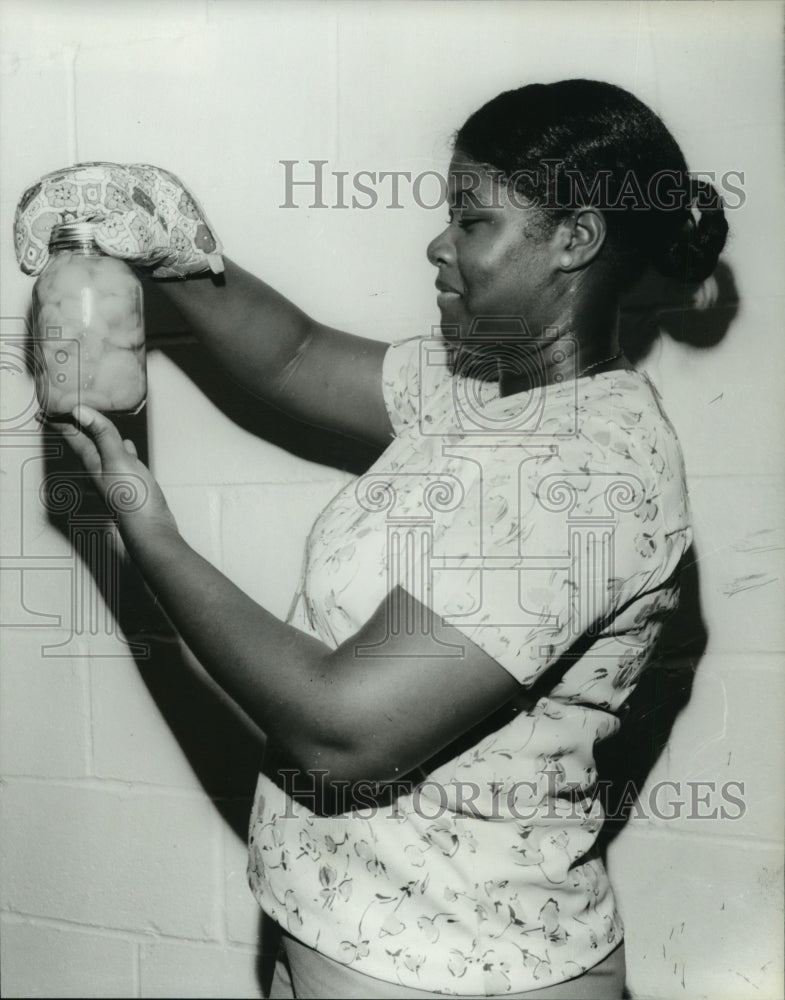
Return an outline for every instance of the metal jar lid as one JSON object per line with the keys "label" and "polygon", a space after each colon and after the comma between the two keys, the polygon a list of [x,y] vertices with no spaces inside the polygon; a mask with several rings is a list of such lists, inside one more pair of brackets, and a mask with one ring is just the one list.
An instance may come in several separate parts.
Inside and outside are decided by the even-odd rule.
{"label": "metal jar lid", "polygon": [[91,221],[82,221],[71,223],[64,223],[53,227],[50,234],[49,243],[49,250],[84,248],[97,248],[94,238],[96,223]]}

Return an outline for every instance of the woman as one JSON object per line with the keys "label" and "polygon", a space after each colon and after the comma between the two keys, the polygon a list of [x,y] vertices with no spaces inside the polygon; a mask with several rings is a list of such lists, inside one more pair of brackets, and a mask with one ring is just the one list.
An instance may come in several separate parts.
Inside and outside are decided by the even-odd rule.
{"label": "woman", "polygon": [[694,283],[712,273],[727,232],[720,199],[710,186],[691,182],[681,151],[658,118],[632,95],[608,84],[577,80],[507,92],[483,106],[458,132],[449,176],[450,222],[427,250],[436,272],[442,337],[390,346],[325,327],[230,262],[223,283],[197,279],[162,286],[232,377],[295,418],[364,440],[380,453],[370,472],[343,490],[319,517],[309,538],[303,583],[290,624],[283,624],[236,588],[183,541],[154,479],[106,418],[82,406],[74,411],[78,432],[67,437],[102,491],[117,474],[142,477],[148,499],[118,518],[125,545],[178,630],[204,666],[269,736],[250,827],[249,883],[261,905],[282,927],[286,958],[275,978],[273,996],[427,997],[433,995],[619,998],[624,983],[623,931],[596,841],[603,819],[593,745],[618,731],[622,708],[654,646],[664,617],[677,603],[679,563],[691,540],[680,448],[651,382],[630,367],[616,340],[619,298],[649,264]]}

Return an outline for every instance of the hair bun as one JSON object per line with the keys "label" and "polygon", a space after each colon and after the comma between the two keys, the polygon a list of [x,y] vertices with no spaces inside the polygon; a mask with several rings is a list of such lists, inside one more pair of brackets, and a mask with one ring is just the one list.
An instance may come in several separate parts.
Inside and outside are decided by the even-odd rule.
{"label": "hair bun", "polygon": [[657,269],[666,276],[680,279],[688,283],[700,283],[713,272],[726,241],[728,230],[722,198],[712,184],[702,178],[690,178],[690,205],[687,217],[675,239],[668,243],[662,251],[652,255],[652,261]]}

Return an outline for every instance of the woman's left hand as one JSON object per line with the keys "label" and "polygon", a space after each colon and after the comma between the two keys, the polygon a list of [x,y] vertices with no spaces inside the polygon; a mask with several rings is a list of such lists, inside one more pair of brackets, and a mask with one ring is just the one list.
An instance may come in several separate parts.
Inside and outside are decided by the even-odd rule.
{"label": "woman's left hand", "polygon": [[123,440],[115,425],[102,413],[80,404],[73,410],[74,424],[51,424],[62,431],[67,442],[80,459],[110,510],[117,515],[121,533],[125,536],[163,528],[177,532],[177,527],[160,487],[146,466],[138,459],[136,449],[131,439]]}

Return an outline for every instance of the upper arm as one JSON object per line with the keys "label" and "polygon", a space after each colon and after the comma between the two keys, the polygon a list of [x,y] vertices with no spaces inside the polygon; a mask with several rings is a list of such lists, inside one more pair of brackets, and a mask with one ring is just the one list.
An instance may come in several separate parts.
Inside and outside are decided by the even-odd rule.
{"label": "upper arm", "polygon": [[297,418],[386,448],[393,434],[383,397],[382,373],[387,344],[326,327],[313,319],[265,282],[227,259],[222,279],[163,282],[155,285],[172,301],[201,342],[210,350],[228,374],[251,392]]}
{"label": "upper arm", "polygon": [[319,761],[336,779],[378,781],[404,775],[440,751],[510,700],[521,687],[508,671],[455,628],[398,587],[381,604],[366,624],[352,637],[324,660],[321,678],[326,696],[322,707],[329,716]]}
{"label": "upper arm", "polygon": [[387,343],[362,337],[311,322],[297,352],[279,374],[273,401],[295,417],[382,448],[390,443],[393,431],[384,398],[382,376]]}

